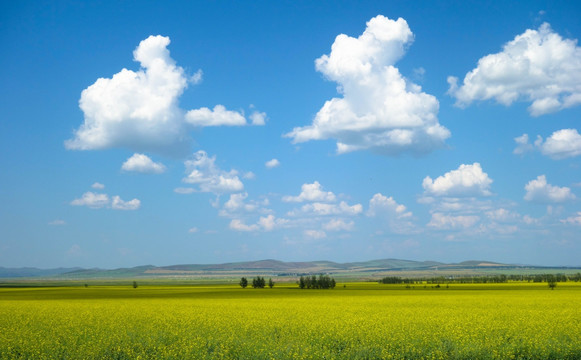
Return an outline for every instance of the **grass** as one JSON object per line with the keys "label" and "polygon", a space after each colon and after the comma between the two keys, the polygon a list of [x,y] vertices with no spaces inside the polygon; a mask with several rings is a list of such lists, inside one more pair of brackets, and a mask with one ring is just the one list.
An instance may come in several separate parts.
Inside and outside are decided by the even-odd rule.
{"label": "grass", "polygon": [[352,359],[374,358],[399,359],[581,359],[581,311],[579,307],[581,284],[560,282],[555,290],[549,290],[546,284],[520,283],[496,284],[455,284],[437,289],[428,284],[406,289],[404,285],[383,285],[369,282],[340,284],[333,290],[300,290],[293,284],[278,284],[272,289],[242,289],[235,285],[217,285],[201,284],[193,286],[141,285],[134,290],[129,282],[123,286],[0,288],[0,359],[42,359],[69,358],[100,359],[178,359],[182,358],[221,359],[319,359],[323,358]]}

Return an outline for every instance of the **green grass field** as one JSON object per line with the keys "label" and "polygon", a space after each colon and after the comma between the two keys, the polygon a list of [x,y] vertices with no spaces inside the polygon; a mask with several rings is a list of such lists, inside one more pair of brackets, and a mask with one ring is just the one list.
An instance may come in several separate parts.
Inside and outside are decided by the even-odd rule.
{"label": "green grass field", "polygon": [[333,290],[300,290],[294,285],[277,285],[272,289],[254,289],[223,285],[171,286],[140,286],[134,290],[129,282],[123,286],[0,288],[0,358],[5,359],[223,359],[376,359],[581,359],[581,284],[560,282],[555,290],[549,290],[545,284],[452,285],[438,289],[421,285],[408,289],[403,285],[381,285],[374,283],[341,283]]}

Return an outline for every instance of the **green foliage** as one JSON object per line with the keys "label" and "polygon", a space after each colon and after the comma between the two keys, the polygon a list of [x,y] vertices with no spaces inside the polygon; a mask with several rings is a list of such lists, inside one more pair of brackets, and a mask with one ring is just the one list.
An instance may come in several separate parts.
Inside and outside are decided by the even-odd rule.
{"label": "green foliage", "polygon": [[135,281],[133,281],[133,285],[132,283],[133,288],[137,288],[138,286],[137,282]]}
{"label": "green foliage", "polygon": [[253,277],[252,286],[254,288],[264,288],[266,284],[265,279],[262,277],[258,276],[254,278]]}
{"label": "green foliage", "polygon": [[246,277],[242,277],[239,283],[239,284],[242,288],[246,288],[248,285],[248,279],[247,281]]}
{"label": "green foliage", "polygon": [[273,281],[270,277],[268,283],[269,288],[273,288],[275,283]]}
{"label": "green foliage", "polygon": [[301,276],[299,279],[299,288],[302,289],[306,288],[309,289],[331,289],[335,288],[336,284],[334,279],[327,275],[320,274],[318,278],[314,275],[310,276],[304,276],[306,277]]}

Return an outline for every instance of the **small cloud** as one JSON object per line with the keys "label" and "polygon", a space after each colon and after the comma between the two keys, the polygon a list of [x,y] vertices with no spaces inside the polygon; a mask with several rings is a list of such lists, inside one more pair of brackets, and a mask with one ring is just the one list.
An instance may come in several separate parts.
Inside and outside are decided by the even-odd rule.
{"label": "small cloud", "polygon": [[440,213],[433,213],[431,220],[426,226],[432,227],[438,229],[454,229],[461,228],[463,229],[471,227],[481,219],[477,216],[471,215],[457,215],[457,216]]}
{"label": "small cloud", "polygon": [[82,197],[78,199],[74,199],[70,204],[74,206],[86,206],[93,209],[97,209],[102,208],[108,205],[110,201],[108,195],[104,194],[100,194],[91,192],[87,192],[82,195]]}
{"label": "small cloud", "polygon": [[576,129],[562,129],[555,132],[542,143],[542,139],[537,143],[543,154],[554,159],[561,159],[575,157],[581,155],[581,136]]}
{"label": "small cloud", "polygon": [[324,224],[323,223],[323,228],[328,231],[349,231],[353,230],[355,223],[352,221],[346,221],[343,219],[331,219],[330,221]]}
{"label": "small cloud", "polygon": [[56,220],[51,221],[47,224],[49,225],[54,226],[61,226],[66,225],[66,222],[63,220],[58,219]]}
{"label": "small cloud", "polygon": [[581,211],[579,212],[578,212],[573,216],[569,217],[560,221],[563,223],[566,224],[578,225],[581,225]]}
{"label": "small cloud", "polygon": [[101,190],[105,188],[105,185],[98,182],[96,182],[91,185],[91,186],[94,190],[95,189]]}
{"label": "small cloud", "polygon": [[77,257],[81,256],[83,252],[82,251],[81,247],[77,244],[73,244],[66,253],[69,257]]}
{"label": "small cloud", "polygon": [[187,176],[181,180],[185,183],[198,185],[201,192],[210,192],[216,194],[239,192],[243,190],[244,186],[238,176],[238,172],[234,170],[227,172],[222,170],[215,165],[216,157],[209,157],[205,151],[201,150],[193,154],[192,159],[185,162]]}
{"label": "small cloud", "polygon": [[535,179],[528,182],[525,186],[526,193],[524,197],[525,200],[540,203],[562,203],[568,201],[575,200],[575,196],[568,187],[559,187],[548,184],[545,175],[540,175]]}
{"label": "small cloud", "polygon": [[265,163],[265,166],[270,169],[280,166],[280,161],[275,158],[273,158]]}
{"label": "small cloud", "polygon": [[254,111],[249,117],[249,118],[251,121],[252,125],[259,126],[265,125],[267,118],[267,116],[265,112]]}
{"label": "small cloud", "polygon": [[257,224],[247,225],[239,219],[233,219],[230,223],[229,225],[230,229],[238,231],[246,232],[255,231],[259,230],[259,226]]}
{"label": "small cloud", "polygon": [[453,170],[433,180],[428,176],[424,179],[422,184],[426,194],[434,196],[451,196],[455,197],[470,196],[489,196],[492,194],[489,188],[493,180],[489,178],[487,173],[483,172],[480,163],[475,163],[471,165],[462,164],[457,170]]}
{"label": "small cloud", "polygon": [[185,116],[186,122],[192,125],[201,127],[218,126],[242,126],[246,125],[246,120],[243,114],[239,112],[227,110],[223,105],[216,105],[212,111],[206,107],[201,107],[203,108],[188,111]]}
{"label": "small cloud", "polygon": [[249,171],[245,173],[242,177],[245,179],[251,180],[256,178],[256,176],[253,172]]}
{"label": "small cloud", "polygon": [[118,196],[113,196],[112,201],[112,209],[119,210],[135,210],[139,209],[141,204],[140,200],[136,199],[133,199],[129,201],[124,201]]}
{"label": "small cloud", "polygon": [[533,145],[529,143],[529,138],[528,134],[524,134],[522,135],[514,138],[515,143],[517,144],[516,148],[513,150],[513,154],[522,155],[529,152],[533,151]]}
{"label": "small cloud", "polygon": [[130,171],[143,173],[158,174],[163,173],[167,168],[161,163],[156,163],[152,161],[149,157],[143,154],[136,153],[126,161],[122,166],[122,170],[126,171]]}
{"label": "small cloud", "polygon": [[130,201],[124,201],[118,196],[113,196],[111,200],[107,194],[100,194],[91,192],[87,192],[82,195],[82,197],[74,200],[70,203],[73,206],[86,206],[93,209],[98,209],[110,206],[112,209],[119,210],[137,210],[140,206],[140,202],[137,198]]}
{"label": "small cloud", "polygon": [[174,192],[180,194],[190,194],[196,192],[196,190],[192,188],[189,188],[179,187],[174,189]]}
{"label": "small cloud", "polygon": [[203,78],[203,71],[200,69],[198,69],[198,70],[195,74],[190,77],[190,82],[193,84],[198,84],[202,82]]}
{"label": "small cloud", "polygon": [[191,233],[195,233],[199,232],[199,229],[197,227],[193,227],[189,229],[188,232]]}
{"label": "small cloud", "polygon": [[305,230],[303,233],[305,237],[312,239],[322,239],[327,237],[327,235],[324,231],[318,230]]}
{"label": "small cloud", "polygon": [[331,192],[326,192],[322,190],[321,184],[316,180],[313,184],[303,184],[301,188],[302,189],[301,193],[297,196],[285,196],[281,199],[285,202],[303,202],[305,201],[332,202],[336,200],[336,196]]}

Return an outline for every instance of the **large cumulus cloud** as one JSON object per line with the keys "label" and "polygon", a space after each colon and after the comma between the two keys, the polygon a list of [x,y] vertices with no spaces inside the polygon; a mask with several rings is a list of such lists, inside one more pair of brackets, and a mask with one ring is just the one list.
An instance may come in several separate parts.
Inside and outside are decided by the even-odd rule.
{"label": "large cumulus cloud", "polygon": [[449,130],[440,125],[437,118],[439,103],[434,96],[422,92],[421,87],[404,78],[394,64],[404,55],[406,47],[413,41],[413,35],[406,21],[401,18],[395,21],[380,15],[371,19],[362,35],[356,38],[342,34],[336,37],[329,55],[324,55],[316,60],[316,69],[328,79],[337,83],[342,97],[328,100],[316,115],[311,125],[295,128],[284,136],[292,138],[293,143],[300,143],[312,140],[335,139],[337,143],[337,153],[366,149],[385,154],[396,154],[407,152],[418,154],[429,152],[444,145],[444,141],[450,136]]}

